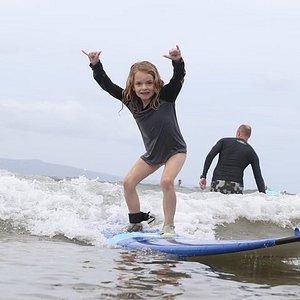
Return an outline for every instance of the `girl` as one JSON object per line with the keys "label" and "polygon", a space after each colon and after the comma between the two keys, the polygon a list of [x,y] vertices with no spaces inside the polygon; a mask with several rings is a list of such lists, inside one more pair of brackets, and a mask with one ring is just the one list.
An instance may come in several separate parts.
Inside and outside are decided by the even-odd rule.
{"label": "girl", "polygon": [[93,73],[94,78],[101,87],[101,88],[120,101],[129,109],[137,123],[142,136],[146,151],[136,162],[124,179],[123,185],[125,198],[129,212],[129,222],[128,231],[137,231],[142,230],[141,222],[149,220],[152,218],[148,213],[140,212],[140,203],[136,188],[139,183],[162,166],[164,167],[161,179],[161,184],[163,195],[164,224],[160,234],[175,234],[174,217],[176,209],[176,197],[174,181],[181,169],[185,161],[187,149],[178,125],[175,108],[175,101],[182,87],[185,74],[184,62],[181,56],[181,52],[178,46],[175,48],[171,49],[168,55],[163,56],[172,60],[173,70],[173,75],[169,83],[165,85],[161,79],[159,73],[154,65],[147,61],[138,62],[132,65],[130,70],[125,89],[123,89],[111,81],[104,70],[102,64],[99,59],[101,52],[82,52],[88,56]]}

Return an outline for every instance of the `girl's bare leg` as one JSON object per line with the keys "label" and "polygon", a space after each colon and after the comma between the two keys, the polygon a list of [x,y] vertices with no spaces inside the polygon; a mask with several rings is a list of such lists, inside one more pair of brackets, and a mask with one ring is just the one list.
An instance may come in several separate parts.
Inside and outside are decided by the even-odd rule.
{"label": "girl's bare leg", "polygon": [[176,177],[182,168],[186,158],[186,153],[179,153],[174,155],[166,162],[164,170],[161,179],[161,185],[163,193],[163,208],[165,220],[164,221],[164,225],[174,225],[174,219],[176,208],[176,196],[174,182]]}
{"label": "girl's bare leg", "polygon": [[137,184],[139,183],[148,176],[157,170],[160,166],[161,165],[150,165],[141,159],[138,159],[138,160],[131,169],[124,179],[123,184],[124,190],[124,194],[127,205],[130,214],[131,213],[136,213],[140,212],[140,203],[138,195],[136,189]]}

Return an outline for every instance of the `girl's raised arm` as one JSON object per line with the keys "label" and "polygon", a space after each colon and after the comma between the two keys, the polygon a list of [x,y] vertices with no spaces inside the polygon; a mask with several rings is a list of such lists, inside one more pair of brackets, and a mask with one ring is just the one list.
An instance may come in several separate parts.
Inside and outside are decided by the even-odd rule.
{"label": "girl's raised arm", "polygon": [[101,51],[97,52],[95,51],[87,53],[86,51],[82,50],[81,49],[82,53],[83,53],[88,57],[90,62],[92,65],[96,65],[99,61],[99,57],[101,53]]}
{"label": "girl's raised arm", "polygon": [[169,50],[169,54],[165,55],[162,56],[169,59],[170,59],[174,61],[178,61],[182,58],[181,56],[181,52],[178,45],[176,45],[176,48],[171,48],[173,49]]}

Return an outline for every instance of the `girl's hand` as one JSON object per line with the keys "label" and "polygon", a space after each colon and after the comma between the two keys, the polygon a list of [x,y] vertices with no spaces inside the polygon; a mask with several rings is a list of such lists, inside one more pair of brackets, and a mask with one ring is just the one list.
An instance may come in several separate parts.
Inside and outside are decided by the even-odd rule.
{"label": "girl's hand", "polygon": [[174,61],[178,61],[182,58],[181,53],[181,52],[178,45],[176,45],[176,48],[171,48],[173,49],[169,50],[169,54],[167,55],[163,55],[163,57],[170,59]]}
{"label": "girl's hand", "polygon": [[88,53],[83,50],[82,49],[82,53],[83,53],[88,57],[90,62],[92,65],[96,65],[99,61],[99,57],[101,53],[101,51],[97,52],[96,51],[92,52],[90,52]]}

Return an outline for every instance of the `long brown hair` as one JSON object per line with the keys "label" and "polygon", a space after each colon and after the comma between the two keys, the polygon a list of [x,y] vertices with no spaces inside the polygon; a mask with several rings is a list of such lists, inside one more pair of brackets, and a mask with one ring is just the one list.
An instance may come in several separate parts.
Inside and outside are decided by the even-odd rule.
{"label": "long brown hair", "polygon": [[130,69],[125,89],[123,91],[123,102],[126,106],[131,102],[134,113],[138,112],[138,98],[134,90],[134,80],[135,74],[139,71],[149,74],[153,77],[155,89],[154,87],[154,94],[150,102],[150,107],[155,110],[158,109],[159,103],[159,94],[164,84],[160,77],[159,73],[156,67],[151,63],[147,61],[142,61],[133,64]]}

